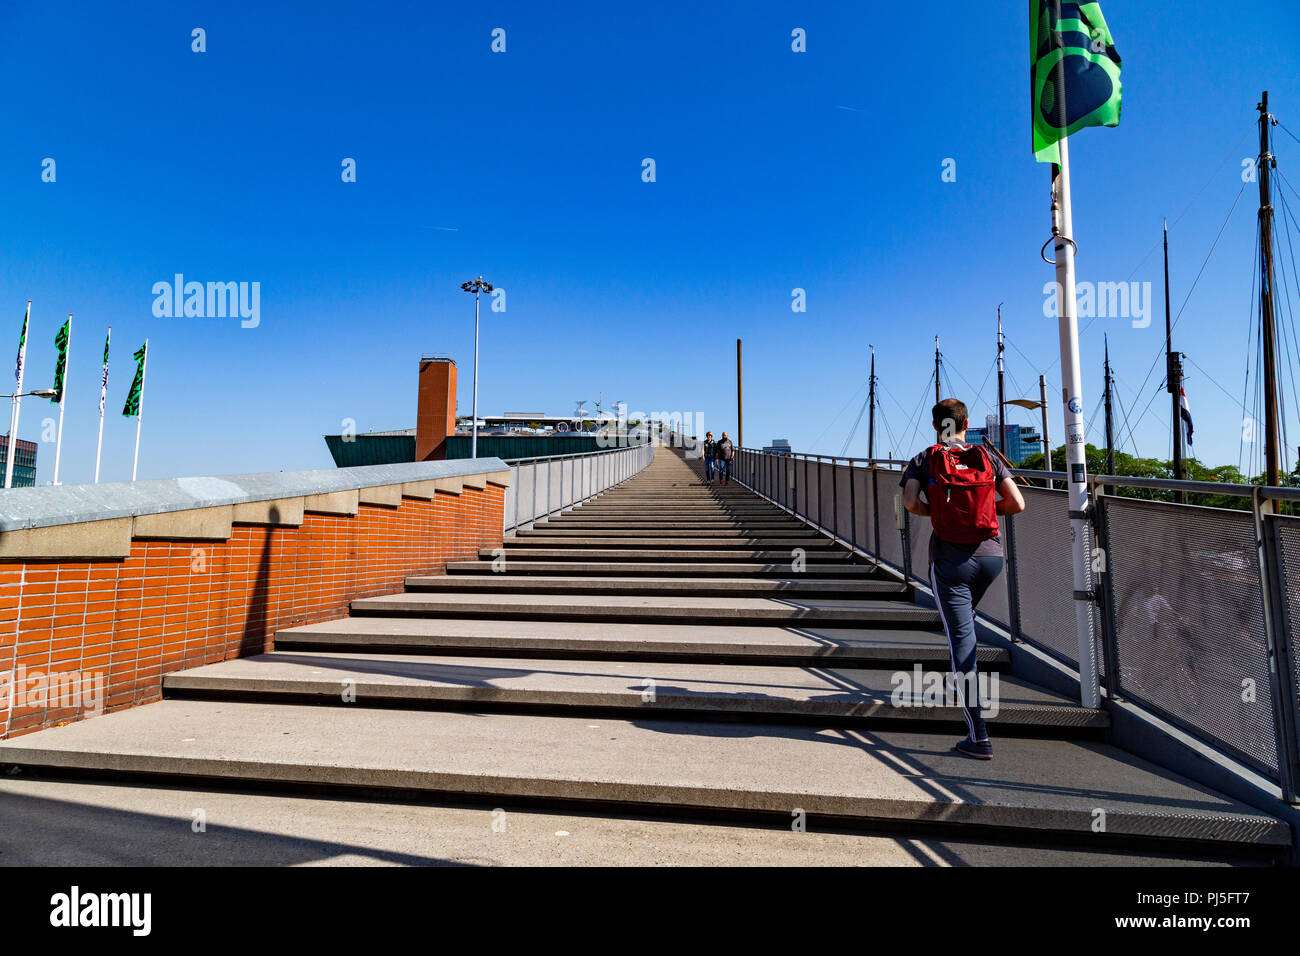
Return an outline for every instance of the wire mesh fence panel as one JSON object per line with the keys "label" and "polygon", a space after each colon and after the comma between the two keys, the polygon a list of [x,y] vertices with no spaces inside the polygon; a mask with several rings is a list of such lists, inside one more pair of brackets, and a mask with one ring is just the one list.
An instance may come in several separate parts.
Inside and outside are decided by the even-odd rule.
{"label": "wire mesh fence panel", "polygon": [[804,459],[799,477],[803,500],[802,505],[804,517],[816,524],[820,499],[820,473],[819,464],[816,460]]}
{"label": "wire mesh fence panel", "polygon": [[1120,693],[1148,706],[1277,779],[1274,713],[1253,520],[1249,513],[1115,498],[1109,502],[1110,567],[1115,598]]}
{"label": "wire mesh fence panel", "polygon": [[797,476],[796,471],[797,461],[792,457],[781,457],[775,480],[777,491],[776,498],[784,506],[792,511],[797,511],[795,497]]}
{"label": "wire mesh fence panel", "polygon": [[885,469],[876,469],[876,501],[880,522],[881,559],[901,569],[903,562],[901,535],[896,526],[895,511],[895,495],[902,493],[898,483],[902,473]]}
{"label": "wire mesh fence panel", "polygon": [[863,467],[852,467],[849,471],[849,479],[852,485],[855,510],[853,527],[850,537],[853,543],[863,551],[874,552],[874,533],[873,502],[870,481],[870,469]]}
{"label": "wire mesh fence panel", "polygon": [[1068,514],[1068,496],[1066,492],[1022,486],[1021,491],[1026,503],[1026,510],[1014,518],[1016,557],[1014,571],[1020,599],[1021,636],[1074,666],[1079,663],[1073,587],[1072,547]]}
{"label": "wire mesh fence panel", "polygon": [[816,465],[816,484],[817,510],[812,513],[813,520],[817,522],[819,526],[828,530],[833,527],[836,507],[836,490],[833,484],[834,473],[833,464],[830,460],[817,460]]}
{"label": "wire mesh fence panel", "polygon": [[912,574],[922,579],[928,579],[929,571],[929,543],[932,530],[929,518],[909,513],[907,517],[909,528],[908,542],[910,549]]}
{"label": "wire mesh fence panel", "polygon": [[1300,519],[1291,517],[1273,517],[1279,548],[1282,573],[1281,587],[1289,638],[1291,657],[1290,665],[1293,677],[1293,687],[1297,689],[1297,700],[1292,702],[1300,715]]}
{"label": "wire mesh fence panel", "polygon": [[[536,470],[534,464],[525,464],[512,468],[512,482],[516,487],[516,498],[518,505],[518,526],[524,526],[531,522],[534,517],[534,486]],[[515,517],[512,512],[511,519]]]}
{"label": "wire mesh fence panel", "polygon": [[547,490],[546,503],[546,509],[547,513],[558,511],[561,506],[563,490],[562,485],[562,470],[563,462],[559,460],[553,460],[547,463],[547,477],[546,486]]}
{"label": "wire mesh fence panel", "polygon": [[835,514],[831,515],[827,523],[836,537],[844,538],[845,541],[853,542],[853,524],[858,508],[858,501],[853,496],[853,474],[849,469],[849,462],[836,462],[831,465],[831,482],[835,492],[830,500],[835,502]]}
{"label": "wire mesh fence panel", "polygon": [[503,527],[508,530],[516,526],[516,506],[518,490],[518,476],[519,468],[512,465],[509,469],[509,483],[504,491],[503,508]]}
{"label": "wire mesh fence panel", "polygon": [[[1011,622],[1008,579],[1010,572],[1009,564],[1004,564],[1004,570],[989,587],[977,608],[979,613],[1009,630]],[[1001,530],[999,537],[1005,550],[1007,544],[1006,525],[1007,518],[1001,517],[999,521]]]}

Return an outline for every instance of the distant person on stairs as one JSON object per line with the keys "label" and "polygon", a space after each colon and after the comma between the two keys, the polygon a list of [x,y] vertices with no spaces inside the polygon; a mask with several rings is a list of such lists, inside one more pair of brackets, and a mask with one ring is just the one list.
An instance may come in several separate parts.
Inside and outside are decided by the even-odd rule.
{"label": "distant person on stairs", "polygon": [[720,439],[717,443],[715,449],[719,476],[721,485],[729,485],[731,471],[731,464],[735,450],[734,445],[728,437],[727,432],[723,431]]}
{"label": "distant person on stairs", "polygon": [[710,431],[706,433],[703,445],[703,454],[705,471],[706,483],[711,485],[714,479],[715,467],[716,443],[713,438],[713,433]]}
{"label": "distant person on stairs", "polygon": [[959,399],[944,399],[932,408],[932,423],[939,441],[914,457],[903,472],[904,506],[913,514],[930,517],[932,530],[929,544],[930,580],[950,648],[950,659],[959,705],[965,714],[969,735],[954,747],[959,753],[978,759],[992,759],[992,749],[982,711],[978,681],[974,608],[1004,568],[998,516],[1018,514],[1026,507],[1008,465],[981,445],[965,442],[969,410]]}

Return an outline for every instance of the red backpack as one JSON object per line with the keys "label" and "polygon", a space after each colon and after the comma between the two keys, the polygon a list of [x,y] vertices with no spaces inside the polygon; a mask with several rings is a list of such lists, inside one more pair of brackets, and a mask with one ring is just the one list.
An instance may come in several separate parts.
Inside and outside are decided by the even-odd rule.
{"label": "red backpack", "polygon": [[929,449],[930,477],[927,495],[933,533],[947,542],[975,544],[998,535],[1000,530],[996,508],[996,475],[990,455],[982,446],[937,444]]}

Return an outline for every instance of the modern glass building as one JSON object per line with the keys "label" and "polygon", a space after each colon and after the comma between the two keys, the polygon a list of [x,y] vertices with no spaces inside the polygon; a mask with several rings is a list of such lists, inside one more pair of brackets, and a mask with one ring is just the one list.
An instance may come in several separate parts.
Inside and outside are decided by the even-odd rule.
{"label": "modern glass building", "polygon": [[[1014,464],[1021,465],[1027,456],[1043,452],[1041,435],[1035,428],[1016,424],[1008,424],[1005,428],[1006,445],[1005,454]],[[969,427],[967,433],[967,441],[997,446],[997,434],[998,422],[996,416],[989,415],[986,419],[986,427]]]}
{"label": "modern glass building", "polygon": [[[36,480],[37,443],[20,439],[15,444],[15,456],[12,483],[12,487],[35,487]],[[7,462],[8,450],[8,436],[0,435],[0,475]]]}

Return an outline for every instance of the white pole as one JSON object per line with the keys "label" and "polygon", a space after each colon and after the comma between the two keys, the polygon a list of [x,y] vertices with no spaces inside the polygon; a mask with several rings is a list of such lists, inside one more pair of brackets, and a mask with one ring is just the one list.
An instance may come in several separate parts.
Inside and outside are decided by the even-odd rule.
{"label": "white pole", "polygon": [[12,479],[16,446],[25,363],[27,336],[32,300],[28,300],[27,310],[24,320],[22,343],[19,352],[16,379],[17,383],[14,395],[11,400],[11,419],[7,444],[4,488],[12,488]]}
{"label": "white pole", "polygon": [[1076,309],[1076,294],[1071,202],[1068,139],[1064,137],[1058,142],[1060,165],[1053,167],[1053,212],[1059,332],[1063,389],[1062,403],[1066,440],[1066,462],[1068,498],[1072,544],[1073,585],[1082,706],[1092,708],[1101,706],[1092,618],[1091,581],[1091,559],[1085,515],[1089,503],[1084,436],[1083,398]]}
{"label": "white pole", "polygon": [[56,452],[52,485],[59,485],[59,474],[61,455],[61,443],[67,387],[67,383],[69,379],[70,357],[71,327],[72,313],[68,315],[68,334],[64,349],[64,371],[62,395],[60,396],[59,409],[58,429],[56,439]]}
{"label": "white pole", "polygon": [[138,465],[142,417],[144,404],[145,378],[147,373],[148,341],[147,338],[144,347],[145,354],[141,366],[141,388],[137,411],[137,430],[133,463],[132,481],[136,480]]}
{"label": "white pole", "polygon": [[478,419],[477,407],[478,391],[477,387],[478,379],[479,333],[479,294],[476,290],[475,295],[476,307],[473,383],[472,436],[471,459],[477,459],[477,441]]}
{"label": "white pole", "polygon": [[[107,359],[105,358],[102,372],[101,393],[99,404],[99,420],[97,446],[94,479],[95,483],[99,483],[102,441],[108,370]],[[105,353],[107,357],[108,343],[111,339],[111,326],[109,326],[107,335]]]}

